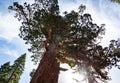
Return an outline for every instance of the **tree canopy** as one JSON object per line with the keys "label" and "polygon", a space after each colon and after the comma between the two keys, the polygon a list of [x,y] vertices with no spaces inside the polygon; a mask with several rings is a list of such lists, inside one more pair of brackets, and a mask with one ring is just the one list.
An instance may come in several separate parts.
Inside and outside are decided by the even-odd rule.
{"label": "tree canopy", "polygon": [[108,47],[104,47],[100,45],[98,41],[105,32],[105,26],[104,24],[98,25],[97,24],[92,22],[92,18],[90,14],[88,13],[84,13],[84,11],[86,7],[84,5],[80,5],[79,10],[77,11],[72,10],[69,14],[66,10],[63,15],[61,15],[59,9],[58,0],[34,0],[36,1],[32,4],[27,4],[26,2],[22,5],[16,2],[13,3],[13,6],[9,6],[9,9],[15,11],[16,13],[15,17],[19,20],[21,20],[22,24],[20,28],[20,32],[19,36],[25,40],[27,44],[31,44],[31,48],[28,50],[33,53],[32,57],[35,58],[32,60],[36,62],[40,60],[40,56],[43,50],[45,51],[49,50],[49,46],[52,42],[58,46],[57,50],[57,54],[56,57],[59,62],[68,64],[72,67],[76,65],[78,70],[79,70],[85,73],[86,78],[86,80],[87,78],[89,83],[98,83],[98,79],[102,81],[103,82],[110,79],[108,75],[108,71],[105,69],[111,69],[113,65],[114,66],[120,68],[120,66],[117,64],[120,60],[120,41],[118,40],[112,40],[110,41],[110,45]]}

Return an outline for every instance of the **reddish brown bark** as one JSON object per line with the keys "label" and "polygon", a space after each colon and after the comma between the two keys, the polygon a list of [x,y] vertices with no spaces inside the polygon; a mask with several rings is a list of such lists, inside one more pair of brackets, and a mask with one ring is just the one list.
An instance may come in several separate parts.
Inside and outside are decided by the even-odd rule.
{"label": "reddish brown bark", "polygon": [[49,48],[45,53],[36,71],[32,78],[30,83],[58,83],[59,70],[60,68],[59,67],[60,63],[58,63],[56,58],[56,54],[57,48],[56,50],[56,45],[52,44],[48,46],[50,47]]}

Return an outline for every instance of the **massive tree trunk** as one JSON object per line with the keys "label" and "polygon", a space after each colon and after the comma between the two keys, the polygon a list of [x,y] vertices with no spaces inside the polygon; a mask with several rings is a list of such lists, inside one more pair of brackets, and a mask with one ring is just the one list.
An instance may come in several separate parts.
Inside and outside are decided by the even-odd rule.
{"label": "massive tree trunk", "polygon": [[35,73],[32,78],[30,83],[58,83],[58,79],[59,73],[60,68],[59,67],[60,63],[58,62],[57,61],[56,57],[57,49],[55,44],[51,44],[50,46],[49,44],[49,47],[47,51],[45,53],[41,61],[40,62],[40,63]]}

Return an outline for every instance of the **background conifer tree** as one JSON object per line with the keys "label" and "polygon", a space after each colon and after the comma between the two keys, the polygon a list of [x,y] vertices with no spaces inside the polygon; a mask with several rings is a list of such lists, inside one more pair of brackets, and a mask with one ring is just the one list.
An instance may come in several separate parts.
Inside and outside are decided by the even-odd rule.
{"label": "background conifer tree", "polygon": [[10,66],[10,62],[8,62],[4,64],[0,67],[0,83],[5,83],[9,77],[10,71],[11,70]]}
{"label": "background conifer tree", "polygon": [[27,54],[25,54],[21,55],[17,60],[15,60],[13,65],[10,65],[10,62],[5,63],[5,64],[0,67],[0,83],[18,83],[20,79],[20,77],[22,74],[24,70],[26,55]]}

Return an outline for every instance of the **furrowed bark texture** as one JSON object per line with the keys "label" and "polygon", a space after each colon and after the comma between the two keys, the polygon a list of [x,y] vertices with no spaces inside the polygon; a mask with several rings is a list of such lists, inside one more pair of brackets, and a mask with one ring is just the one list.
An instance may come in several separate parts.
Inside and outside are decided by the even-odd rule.
{"label": "furrowed bark texture", "polygon": [[56,55],[56,50],[57,52],[56,45],[55,44],[51,44],[50,46],[49,44],[49,48],[45,53],[36,71],[32,78],[30,83],[58,83],[59,70],[60,68],[59,67],[60,63],[57,62]]}

